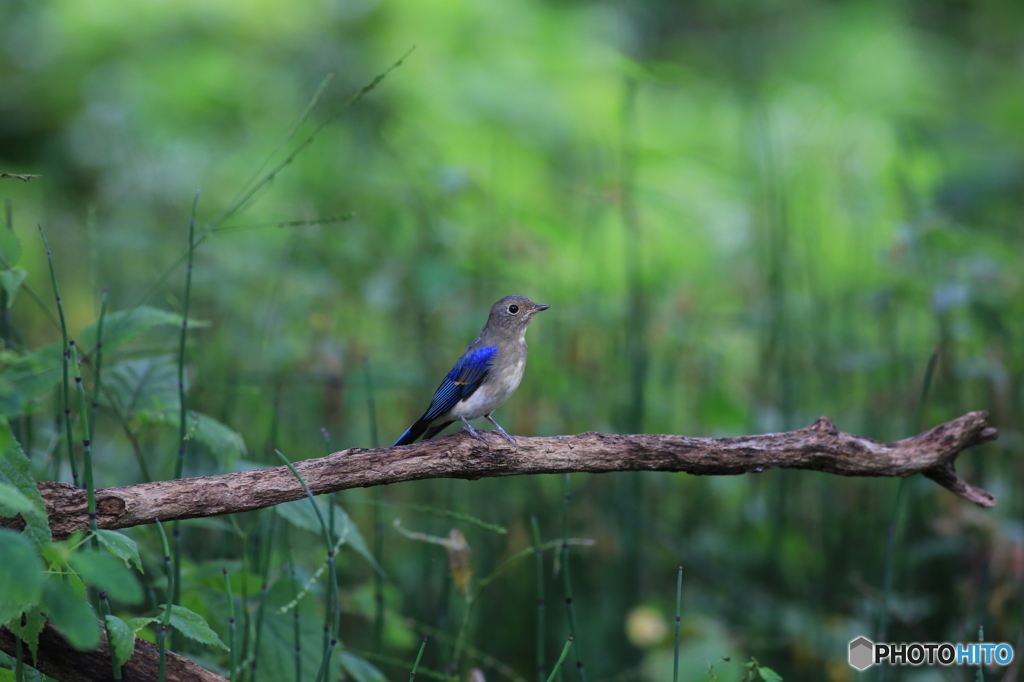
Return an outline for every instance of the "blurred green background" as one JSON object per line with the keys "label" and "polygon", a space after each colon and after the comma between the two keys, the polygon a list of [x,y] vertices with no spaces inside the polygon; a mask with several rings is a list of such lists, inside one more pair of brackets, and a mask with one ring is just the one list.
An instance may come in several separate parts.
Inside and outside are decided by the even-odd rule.
{"label": "blurred green background", "polygon": [[[41,174],[34,181],[1,180],[32,291],[54,312],[40,224],[50,239],[72,337],[98,316],[102,287],[109,287],[111,312],[145,305],[182,313],[189,218],[194,191],[201,190],[190,317],[210,322],[190,335],[188,406],[241,434],[246,451],[230,447],[231,434],[189,440],[186,476],[273,464],[275,446],[296,461],[325,453],[320,427],[329,429],[332,449],[388,445],[423,411],[436,384],[479,329],[493,300],[514,292],[553,305],[530,329],[531,361],[519,392],[495,416],[511,434],[552,435],[591,430],[725,436],[800,428],[825,413],[844,431],[892,441],[974,409],[989,410],[1001,438],[961,457],[959,470],[1000,499],[995,510],[978,510],[921,477],[908,480],[891,530],[899,482],[781,470],[727,479],[665,474],[573,475],[567,534],[594,542],[570,550],[578,649],[589,680],[670,679],[676,570],[683,565],[683,679],[740,680],[752,656],[789,680],[864,680],[846,665],[847,641],[859,635],[877,638],[886,611],[889,641],[967,641],[978,635],[1024,647],[1024,542],[1020,419],[1024,416],[1024,5],[1007,0],[514,2],[417,1],[4,2],[0,5],[0,172]],[[378,632],[372,568],[359,551],[341,553],[342,642],[394,680],[407,674],[422,634],[432,636],[422,665],[462,676],[476,666],[490,679],[537,679],[534,558],[517,559],[467,607],[443,547],[409,538],[392,526],[440,537],[463,530],[477,580],[531,544],[531,514],[544,541],[562,538],[564,478],[546,477],[423,482],[337,495],[372,552],[379,551],[387,609]],[[182,524],[184,601],[224,633],[226,617],[220,570],[229,566],[252,614],[266,573],[271,607],[293,598],[290,558],[302,583],[324,559],[319,537],[265,513]],[[153,415],[176,410],[177,329],[166,325],[105,360],[123,402],[105,396],[95,438],[97,486],[144,481],[139,452],[154,479],[174,476],[177,428]],[[4,381],[7,414],[44,479],[61,451],[55,393],[11,370]],[[18,293],[5,324],[5,369],[29,351],[60,341],[60,329],[27,293]],[[260,653],[263,679],[292,679],[292,614],[268,610]],[[561,557],[544,554],[546,664],[549,670],[567,634]],[[299,603],[306,650],[316,668],[323,593],[319,586]],[[157,535],[138,527],[154,605],[164,584]],[[888,680],[962,680],[966,669],[891,669]],[[311,143],[236,211],[242,193],[315,133]],[[406,60],[351,108],[345,102],[414,46]],[[222,671],[226,655],[182,642],[183,651]],[[920,423],[914,421],[932,353],[938,361]],[[886,557],[893,561],[891,594],[883,607]],[[301,115],[329,74],[332,78],[306,118]],[[450,512],[505,527],[503,535]],[[148,409],[125,406],[132,395],[149,400]],[[456,660],[454,641],[462,628],[466,649]]]}

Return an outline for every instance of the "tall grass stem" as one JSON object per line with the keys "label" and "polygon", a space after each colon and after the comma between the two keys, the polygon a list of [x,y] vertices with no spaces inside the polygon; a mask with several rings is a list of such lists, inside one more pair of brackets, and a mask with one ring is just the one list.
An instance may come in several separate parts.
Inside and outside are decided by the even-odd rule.
{"label": "tall grass stem", "polygon": [[76,461],[74,455],[74,445],[71,420],[69,370],[70,357],[68,336],[66,320],[57,282],[52,253],[45,234],[40,224],[38,228],[44,242],[48,261],[52,287],[57,305],[62,336],[63,374],[63,407],[68,459],[72,474],[73,484],[79,487],[79,479]]}

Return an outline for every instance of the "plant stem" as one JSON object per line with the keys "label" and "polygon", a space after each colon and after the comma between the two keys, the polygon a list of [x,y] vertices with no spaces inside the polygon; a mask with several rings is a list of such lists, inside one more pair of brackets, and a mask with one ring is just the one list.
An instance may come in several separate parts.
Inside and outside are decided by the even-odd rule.
{"label": "plant stem", "polygon": [[52,286],[58,310],[63,343],[63,407],[68,458],[72,474],[73,483],[77,488],[79,484],[77,466],[75,461],[71,420],[70,400],[69,367],[70,358],[66,320],[56,278],[52,254],[45,233],[40,224],[38,228],[46,247]]}
{"label": "plant stem", "polygon": [[535,516],[531,516],[531,525],[533,534],[537,584],[536,591],[536,606],[537,610],[536,621],[536,653],[537,677],[539,682],[543,682],[545,678],[544,670],[545,662],[544,642],[545,622],[545,603],[543,573],[543,558],[538,524]]}

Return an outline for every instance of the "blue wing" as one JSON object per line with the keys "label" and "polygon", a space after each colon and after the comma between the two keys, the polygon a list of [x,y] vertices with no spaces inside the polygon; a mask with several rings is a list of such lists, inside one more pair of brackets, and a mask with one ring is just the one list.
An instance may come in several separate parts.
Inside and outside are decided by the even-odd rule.
{"label": "blue wing", "polygon": [[484,380],[498,351],[498,346],[486,346],[463,354],[438,388],[427,411],[419,421],[429,422],[449,411],[458,402],[472,395]]}

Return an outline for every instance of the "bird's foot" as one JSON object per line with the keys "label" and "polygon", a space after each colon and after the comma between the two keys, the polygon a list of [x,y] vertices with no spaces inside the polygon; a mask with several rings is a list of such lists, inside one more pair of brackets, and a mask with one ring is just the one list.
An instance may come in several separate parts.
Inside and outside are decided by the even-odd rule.
{"label": "bird's foot", "polygon": [[464,424],[464,428],[463,430],[468,432],[470,436],[482,442],[490,448],[490,443],[479,433],[473,428],[465,418],[461,418]]}
{"label": "bird's foot", "polygon": [[485,418],[493,424],[496,428],[500,435],[508,441],[512,447],[513,450],[518,450],[518,446],[515,438],[506,433],[502,427],[494,420],[489,415],[485,415]]}

